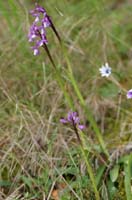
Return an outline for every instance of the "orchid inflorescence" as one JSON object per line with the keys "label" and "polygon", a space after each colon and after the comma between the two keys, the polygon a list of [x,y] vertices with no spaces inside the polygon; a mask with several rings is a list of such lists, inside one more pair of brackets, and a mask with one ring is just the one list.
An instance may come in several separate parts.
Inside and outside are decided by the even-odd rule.
{"label": "orchid inflorescence", "polygon": [[72,125],[72,126],[80,129],[81,130],[85,129],[85,126],[81,124],[80,123],[80,119],[77,113],[78,112],[75,112],[69,111],[66,118],[64,118],[60,119],[60,122],[64,124],[68,124]]}
{"label": "orchid inflorescence", "polygon": [[38,55],[39,53],[39,47],[43,47],[42,46],[45,48],[48,43],[48,41],[46,35],[46,28],[51,27],[54,32],[59,40],[60,42],[60,38],[59,35],[56,30],[54,25],[53,24],[51,19],[49,15],[48,17],[46,10],[42,7],[37,4],[35,5],[35,9],[31,10],[30,13],[35,19],[33,23],[30,28],[30,30],[28,36],[29,42],[35,42],[35,44],[32,48],[34,55]]}
{"label": "orchid inflorescence", "polygon": [[78,129],[80,129],[82,131],[84,128],[85,130],[85,125],[81,124],[80,123],[80,119],[77,112],[69,111],[66,118],[64,118],[60,119],[60,122],[64,124],[68,124],[71,125],[72,129],[73,128],[78,140],[79,144],[82,145],[82,143]]}

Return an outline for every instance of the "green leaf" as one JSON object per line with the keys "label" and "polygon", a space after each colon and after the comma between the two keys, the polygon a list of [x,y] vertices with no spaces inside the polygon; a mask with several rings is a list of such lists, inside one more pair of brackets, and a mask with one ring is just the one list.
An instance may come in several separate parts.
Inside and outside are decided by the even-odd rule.
{"label": "green leaf", "polygon": [[124,163],[124,167],[125,177],[124,181],[126,194],[127,200],[132,200],[131,184],[131,170],[130,172],[131,168],[130,170],[131,164],[130,165],[131,159],[131,155],[129,155],[129,157],[128,164]]}
{"label": "green leaf", "polygon": [[104,166],[102,166],[98,168],[96,175],[96,185],[98,186],[102,177],[104,171],[106,167]]}
{"label": "green leaf", "polygon": [[4,181],[0,181],[0,187],[4,187],[11,186],[12,182],[6,181],[2,180]]}
{"label": "green leaf", "polygon": [[26,185],[30,188],[32,188],[32,181],[30,177],[22,176],[21,177],[21,178],[25,185]]}
{"label": "green leaf", "polygon": [[131,157],[129,161],[130,170],[131,176],[132,178],[132,154]]}
{"label": "green leaf", "polygon": [[107,186],[109,195],[109,200],[113,200],[113,198],[117,191],[117,188],[115,187],[113,182],[109,179],[107,182]]}
{"label": "green leaf", "polygon": [[112,182],[115,182],[116,181],[118,177],[119,171],[120,166],[118,164],[114,166],[112,170],[110,170],[110,178]]}
{"label": "green leaf", "polygon": [[104,182],[103,181],[102,185],[101,189],[102,187],[101,196],[102,198],[100,199],[105,200],[109,200],[107,187],[106,186]]}
{"label": "green leaf", "polygon": [[128,164],[129,156],[130,155],[126,155],[122,157],[118,160],[118,163],[121,163]]}

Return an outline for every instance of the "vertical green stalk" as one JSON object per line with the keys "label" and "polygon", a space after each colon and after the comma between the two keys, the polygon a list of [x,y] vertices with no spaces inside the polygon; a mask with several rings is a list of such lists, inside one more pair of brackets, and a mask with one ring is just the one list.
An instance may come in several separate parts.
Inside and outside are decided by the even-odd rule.
{"label": "vertical green stalk", "polygon": [[72,73],[70,73],[69,76],[70,78],[75,91],[80,101],[80,102],[86,113],[89,121],[91,125],[92,126],[95,133],[97,137],[101,147],[104,152],[107,156],[109,155],[107,149],[106,149],[104,141],[99,129],[96,123],[96,122],[93,117],[90,110],[86,105],[84,100],[81,94],[77,84],[74,78]]}
{"label": "vertical green stalk", "polygon": [[125,186],[126,196],[127,200],[132,200],[132,196],[131,185],[131,163],[132,155],[129,155],[128,162],[126,163],[124,163],[124,167],[125,177],[124,182]]}
{"label": "vertical green stalk", "polygon": [[70,108],[74,110],[74,106],[73,102],[71,98],[67,92],[65,88],[65,85],[63,80],[61,76],[60,70],[56,68],[55,75],[59,85],[61,89],[62,90],[66,100],[67,100],[68,103]]}
{"label": "vertical green stalk", "polygon": [[100,200],[99,192],[98,191],[96,181],[94,174],[94,173],[87,157],[87,154],[86,154],[84,146],[86,146],[84,138],[83,132],[77,128],[75,123],[73,121],[73,126],[76,136],[77,136],[77,140],[78,140],[82,155],[84,160],[86,164],[88,174],[90,178],[95,195],[96,199],[96,200]]}
{"label": "vertical green stalk", "polygon": [[45,50],[47,54],[52,65],[54,70],[55,70],[55,75],[58,83],[60,87],[63,92],[66,99],[70,107],[70,108],[74,109],[74,106],[72,100],[69,95],[66,91],[64,85],[65,85],[63,79],[62,79],[60,70],[57,68],[54,62],[54,60],[53,60],[49,50],[46,44],[44,44],[43,47]]}
{"label": "vertical green stalk", "polygon": [[95,195],[96,199],[96,200],[100,200],[100,198],[99,193],[97,188],[95,179],[93,171],[88,160],[84,150],[82,146],[80,146],[81,151],[86,164],[88,173],[90,178],[90,180],[91,180]]}

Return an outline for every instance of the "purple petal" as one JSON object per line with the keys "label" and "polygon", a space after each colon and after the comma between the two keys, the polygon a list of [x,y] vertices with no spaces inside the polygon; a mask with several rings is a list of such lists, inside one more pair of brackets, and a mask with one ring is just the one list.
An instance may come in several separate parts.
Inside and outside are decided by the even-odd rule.
{"label": "purple petal", "polygon": [[35,21],[36,23],[39,22],[40,19],[39,16],[36,16]]}
{"label": "purple petal", "polygon": [[35,9],[35,11],[38,11],[40,13],[46,13],[45,9],[42,7],[38,5],[37,5]]}
{"label": "purple petal", "polygon": [[127,94],[127,98],[130,99],[132,98],[132,89],[128,91]]}
{"label": "purple petal", "polygon": [[30,33],[28,35],[28,40],[29,42],[33,42],[34,38],[36,38],[36,35],[33,33],[34,34]]}
{"label": "purple petal", "polygon": [[36,46],[39,47],[43,45],[44,44],[43,40],[38,41],[36,42]]}
{"label": "purple petal", "polygon": [[75,124],[78,124],[80,120],[79,117],[77,117],[73,116],[73,120]]}
{"label": "purple petal", "polygon": [[69,110],[67,118],[69,122],[72,122],[73,120],[74,114],[75,116],[74,112],[70,111]]}
{"label": "purple petal", "polygon": [[75,117],[77,117],[78,113],[77,115],[77,112],[72,112],[72,116]]}
{"label": "purple petal", "polygon": [[40,32],[42,35],[46,35],[46,32],[43,26],[40,27]]}
{"label": "purple petal", "polygon": [[69,122],[65,119],[63,118],[59,120],[61,121],[60,122],[65,124]]}
{"label": "purple petal", "polygon": [[45,38],[41,38],[43,39],[36,42],[36,46],[39,47],[43,46],[43,44],[47,44],[48,42],[46,38],[44,37]]}
{"label": "purple petal", "polygon": [[73,112],[69,111],[67,117],[67,119],[70,123],[72,120],[72,113]]}
{"label": "purple petal", "polygon": [[36,48],[34,48],[34,54],[35,56],[39,54],[39,50]]}
{"label": "purple petal", "polygon": [[46,28],[50,26],[51,26],[51,24],[50,20],[48,16],[46,16],[42,19],[42,23],[44,27],[45,28]]}
{"label": "purple petal", "polygon": [[85,125],[78,125],[78,127],[81,131],[82,130],[86,128]]}

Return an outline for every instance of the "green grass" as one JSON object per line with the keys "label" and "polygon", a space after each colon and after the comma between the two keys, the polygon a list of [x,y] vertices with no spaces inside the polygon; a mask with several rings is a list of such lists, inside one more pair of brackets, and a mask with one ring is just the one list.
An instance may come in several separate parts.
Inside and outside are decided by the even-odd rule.
{"label": "green grass", "polygon": [[[54,193],[62,200],[72,200],[76,199],[83,200],[95,200],[95,191],[89,175],[89,170],[87,174],[87,160],[92,168],[96,184],[101,200],[131,200],[131,156],[124,156],[131,153],[131,144],[132,122],[131,118],[132,112],[131,100],[126,100],[126,91],[131,89],[132,66],[131,51],[131,46],[132,42],[131,35],[132,29],[131,18],[132,6],[130,1],[87,0],[79,1],[75,0],[67,1],[52,0],[44,1],[41,5],[45,7],[52,19],[60,35],[65,47],[65,57],[55,35],[48,29],[48,38],[49,42],[48,47],[60,74],[58,74],[63,82],[62,87],[58,84],[59,80],[46,53],[41,48],[41,53],[38,57],[34,57],[30,48],[30,44],[27,40],[27,35],[32,19],[27,12],[34,7],[33,1],[8,0],[0,2],[0,17],[1,21],[0,28],[0,61],[1,65],[0,70],[0,181],[0,199],[23,200],[33,200],[52,199],[56,200]],[[86,129],[81,137],[84,142],[83,150],[84,155],[82,154],[74,132],[71,127],[61,125],[59,120],[66,116],[72,105],[78,112],[82,122],[86,125]],[[98,68],[107,61],[112,68],[112,75],[115,79],[106,79],[101,77]],[[68,104],[67,95],[69,96],[71,103]],[[68,73],[71,69],[72,73]]]}

